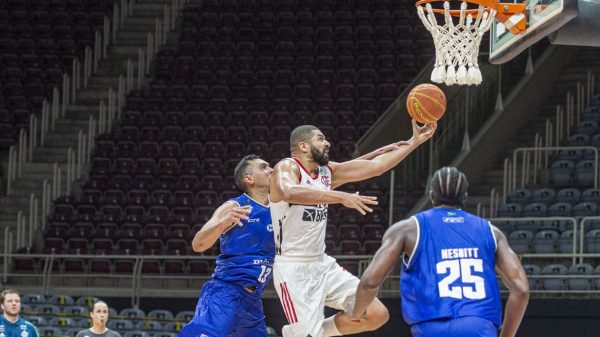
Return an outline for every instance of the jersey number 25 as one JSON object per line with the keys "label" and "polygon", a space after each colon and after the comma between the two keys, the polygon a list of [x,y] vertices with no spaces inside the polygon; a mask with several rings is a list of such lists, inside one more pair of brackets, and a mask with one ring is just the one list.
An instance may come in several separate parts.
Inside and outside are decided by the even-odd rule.
{"label": "jersey number 25", "polygon": [[[439,282],[438,286],[440,297],[448,297],[460,299],[465,298],[474,300],[478,299],[482,299],[486,297],[484,280],[481,276],[472,275],[472,270],[476,272],[483,272],[483,261],[480,259],[459,259],[455,260],[446,260],[436,264],[436,271],[438,275],[449,274]],[[451,285],[460,278],[461,284],[471,284],[467,286]]]}

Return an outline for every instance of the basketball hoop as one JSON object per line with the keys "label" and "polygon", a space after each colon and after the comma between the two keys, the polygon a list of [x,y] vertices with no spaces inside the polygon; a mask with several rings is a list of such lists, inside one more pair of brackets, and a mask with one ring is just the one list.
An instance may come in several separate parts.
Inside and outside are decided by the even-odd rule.
{"label": "basketball hoop", "polygon": [[[433,36],[436,52],[436,60],[431,76],[432,81],[438,83],[466,85],[481,84],[482,76],[478,66],[478,59],[479,47],[483,36],[490,28],[495,17],[501,22],[514,34],[519,34],[526,29],[525,3],[501,3],[496,0],[454,0],[454,2],[461,1],[460,9],[451,9],[449,0],[420,0],[416,2],[417,12],[425,27]],[[443,2],[443,9],[433,8],[431,3]],[[436,14],[444,16],[443,25],[438,24]],[[468,8],[467,2],[478,5],[478,8]],[[458,21],[455,25],[453,17],[459,17]]]}

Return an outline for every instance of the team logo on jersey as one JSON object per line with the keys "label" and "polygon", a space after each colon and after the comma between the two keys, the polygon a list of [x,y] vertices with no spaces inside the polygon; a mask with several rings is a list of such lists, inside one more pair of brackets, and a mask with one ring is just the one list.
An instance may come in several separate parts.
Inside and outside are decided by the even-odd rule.
{"label": "team logo on jersey", "polygon": [[442,219],[444,223],[464,223],[464,218],[462,217],[443,217],[443,219]]}
{"label": "team logo on jersey", "polygon": [[302,220],[304,221],[315,222],[319,222],[327,219],[327,208],[321,209],[309,208],[305,208],[303,212],[303,215]]}
{"label": "team logo on jersey", "polygon": [[5,334],[2,332],[0,332],[0,337],[5,337]]}
{"label": "team logo on jersey", "polygon": [[28,337],[29,335],[29,333],[25,330],[24,329],[21,333],[21,337]]}
{"label": "team logo on jersey", "polygon": [[330,181],[330,177],[328,176],[323,176],[321,177],[321,181],[325,186],[329,187],[331,185]]}

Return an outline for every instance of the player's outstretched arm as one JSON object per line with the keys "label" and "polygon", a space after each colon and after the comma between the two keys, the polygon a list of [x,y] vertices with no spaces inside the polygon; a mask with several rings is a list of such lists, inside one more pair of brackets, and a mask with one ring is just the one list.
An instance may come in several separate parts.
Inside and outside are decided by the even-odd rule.
{"label": "player's outstretched arm", "polygon": [[[413,137],[407,141],[395,143],[398,144],[397,148],[385,153],[375,156],[370,160],[361,159],[359,158],[345,162],[339,163],[329,162],[334,173],[333,178],[332,188],[338,187],[346,183],[365,180],[382,174],[393,168],[405,158],[420,145],[433,136],[437,127],[437,123],[435,122],[422,126],[418,126],[415,120],[412,120],[413,130]],[[367,154],[367,158],[370,158],[371,154]]]}
{"label": "player's outstretched arm", "polygon": [[353,194],[339,191],[322,190],[298,184],[300,175],[299,168],[296,164],[289,160],[285,160],[278,163],[274,169],[270,184],[270,200],[275,203],[283,200],[290,203],[308,205],[331,204],[342,204],[347,207],[355,209],[364,215],[367,212],[373,212],[369,205],[378,205],[377,198],[372,196],[362,196],[357,193]]}
{"label": "player's outstretched arm", "polygon": [[218,239],[221,234],[236,224],[242,226],[241,220],[248,220],[247,216],[250,212],[249,206],[239,207],[236,203],[230,202],[226,202],[217,209],[209,220],[195,235],[192,242],[192,247],[195,252],[202,252],[210,248]]}
{"label": "player's outstretched arm", "polygon": [[504,284],[509,290],[509,296],[506,305],[504,319],[500,337],[514,337],[523,318],[529,299],[529,285],[525,271],[522,267],[518,257],[510,247],[504,234],[494,226],[493,229],[497,242],[496,261],[496,270],[500,276]]}
{"label": "player's outstretched arm", "polygon": [[397,149],[401,146],[404,145],[410,145],[408,141],[400,141],[398,142],[389,144],[379,148],[371,152],[359,157],[355,158],[355,160],[359,159],[360,160],[371,160],[381,155]]}
{"label": "player's outstretched arm", "polygon": [[356,319],[361,319],[364,315],[370,303],[375,299],[381,285],[393,269],[397,264],[404,250],[404,243],[409,231],[416,225],[412,219],[406,219],[395,224],[387,230],[382,239],[382,245],[377,251],[368,267],[363,274],[357,289],[355,305],[353,310],[352,317]]}

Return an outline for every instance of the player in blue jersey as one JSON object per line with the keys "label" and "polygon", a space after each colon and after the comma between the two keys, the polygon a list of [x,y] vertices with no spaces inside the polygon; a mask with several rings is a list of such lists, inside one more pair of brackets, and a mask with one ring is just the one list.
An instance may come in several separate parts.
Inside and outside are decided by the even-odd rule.
{"label": "player in blue jersey", "polygon": [[179,333],[179,337],[224,337],[229,336],[244,337],[267,336],[261,294],[271,278],[275,249],[268,197],[270,176],[273,171],[269,164],[255,155],[248,155],[239,162],[234,171],[235,183],[244,193],[238,197],[228,200],[216,210],[211,218],[196,234],[192,242],[194,252],[202,252],[208,249],[219,239],[221,253],[217,258],[215,270],[211,278],[202,288],[194,318]]}
{"label": "player in blue jersey", "polygon": [[0,296],[0,305],[3,312],[2,316],[0,316],[0,336],[5,337],[40,337],[34,325],[28,321],[25,320],[19,315],[21,310],[21,297],[18,291],[11,289],[7,289],[2,292]]}
{"label": "player in blue jersey", "polygon": [[[485,337],[498,336],[499,328],[501,337],[514,337],[524,314],[529,298],[528,280],[517,256],[509,246],[505,235],[487,221],[462,210],[467,194],[468,183],[464,174],[454,167],[444,167],[434,173],[431,182],[430,199],[434,208],[417,214],[409,219],[398,222],[387,230],[382,240],[382,244],[362,277],[357,290],[357,297],[352,316],[356,319],[361,319],[367,306],[375,297],[385,278],[401,260],[401,294],[403,317],[410,326],[413,337]],[[502,322],[501,302],[495,269],[509,290],[509,296],[506,305],[504,320]]]}

